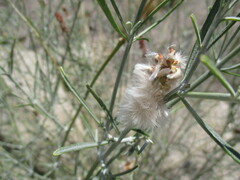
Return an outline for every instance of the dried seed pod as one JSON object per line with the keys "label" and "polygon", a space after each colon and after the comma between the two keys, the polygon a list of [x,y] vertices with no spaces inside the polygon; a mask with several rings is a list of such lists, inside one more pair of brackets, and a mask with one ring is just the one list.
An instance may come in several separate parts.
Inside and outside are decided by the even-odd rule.
{"label": "dried seed pod", "polygon": [[120,106],[118,114],[118,119],[121,124],[125,127],[138,128],[136,129],[148,130],[161,125],[168,117],[168,112],[166,107],[165,107],[163,99],[166,94],[177,86],[179,81],[182,77],[183,72],[186,63],[186,59],[179,53],[174,50],[169,48],[169,53],[164,56],[161,54],[149,51],[148,50],[145,56],[151,60],[148,64],[136,64],[133,73],[131,86],[126,89],[125,93]]}

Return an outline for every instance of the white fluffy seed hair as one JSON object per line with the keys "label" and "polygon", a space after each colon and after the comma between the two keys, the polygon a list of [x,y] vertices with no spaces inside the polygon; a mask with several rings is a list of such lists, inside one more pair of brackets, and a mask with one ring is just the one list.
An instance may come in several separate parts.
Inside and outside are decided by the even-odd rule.
{"label": "white fluffy seed hair", "polygon": [[[163,125],[168,116],[168,112],[163,100],[164,96],[178,85],[179,80],[182,76],[182,71],[179,67],[176,73],[168,74],[167,76],[168,80],[164,87],[158,79],[150,80],[152,65],[144,64],[136,64],[133,72],[132,83],[130,87],[126,89],[119,108],[118,115],[118,120],[123,128],[132,128],[146,130],[150,130],[156,127]],[[181,55],[176,53],[174,56],[177,56],[178,60],[182,60],[179,62],[179,66],[184,66],[185,60]]]}
{"label": "white fluffy seed hair", "polygon": [[165,119],[167,115],[167,111],[164,107],[163,100],[163,94],[162,96],[163,91],[159,89],[160,85],[158,81],[150,81],[149,78],[150,76],[148,72],[151,66],[143,64],[136,64],[134,69],[132,82],[132,86],[126,89],[125,93],[120,106],[118,116],[118,121],[125,127],[140,129],[144,130],[148,130],[160,125],[160,119]]}

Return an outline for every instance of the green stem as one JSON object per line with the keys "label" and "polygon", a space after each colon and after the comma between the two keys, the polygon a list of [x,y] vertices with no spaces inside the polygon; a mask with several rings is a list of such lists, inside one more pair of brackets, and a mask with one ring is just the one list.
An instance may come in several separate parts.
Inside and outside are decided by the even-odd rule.
{"label": "green stem", "polygon": [[[127,60],[128,55],[130,51],[134,37],[134,35],[135,31],[133,30],[131,34],[130,32],[130,37],[129,37],[127,45],[121,62],[120,68],[118,72],[114,87],[110,104],[110,108],[109,109],[110,113],[112,113],[118,89],[122,75],[125,64]],[[138,10],[138,12],[135,19],[134,24],[135,25],[137,24],[140,18],[144,7],[146,3],[146,0],[142,0],[142,1]]]}
{"label": "green stem", "polygon": [[207,92],[189,92],[183,95],[185,97],[195,98],[206,99],[210,99],[224,101],[238,102],[238,103],[240,102],[240,98],[232,97],[231,94],[227,93],[217,93],[213,92],[215,93]]}
{"label": "green stem", "polygon": [[[126,128],[121,134],[119,138],[118,137],[118,141],[113,143],[104,154],[103,153],[102,159],[106,159],[111,153],[121,142],[124,137],[129,133],[130,129],[128,128]],[[100,163],[98,159],[93,163],[93,164],[87,175],[84,179],[86,180],[90,179],[90,178],[99,164]]]}
{"label": "green stem", "polygon": [[118,72],[118,73],[115,83],[113,91],[111,100],[110,105],[110,107],[109,110],[111,114],[113,111],[114,104],[115,102],[116,96],[120,82],[122,75],[123,70],[128,56],[131,46],[132,46],[133,36],[131,36],[128,42],[125,50],[124,55],[122,59],[122,60],[119,71]]}
{"label": "green stem", "polygon": [[[126,41],[122,38],[121,38],[116,46],[108,57],[102,65],[94,77],[90,84],[90,87],[92,87],[95,83],[97,79],[98,79],[100,75],[103,71],[107,65],[116,53],[124,43]],[[64,138],[61,144],[61,146],[64,146],[65,143],[74,124],[82,108],[82,105],[80,104],[72,119],[70,124],[64,136]],[[89,94],[89,91],[88,88],[84,96],[84,100],[86,100]]]}
{"label": "green stem", "polygon": [[142,0],[142,1],[138,10],[137,14],[135,18],[134,25],[137,24],[140,19],[140,18],[142,14],[142,12],[144,8],[147,1],[148,0]]}

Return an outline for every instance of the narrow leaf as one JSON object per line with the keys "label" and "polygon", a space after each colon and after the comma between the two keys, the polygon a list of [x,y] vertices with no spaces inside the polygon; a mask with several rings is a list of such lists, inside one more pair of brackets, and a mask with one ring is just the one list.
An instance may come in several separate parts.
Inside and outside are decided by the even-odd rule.
{"label": "narrow leaf", "polygon": [[75,96],[83,106],[88,112],[97,123],[100,124],[100,121],[98,119],[90,109],[83,98],[80,96],[71,84],[66,76],[66,75],[62,67],[59,68],[60,72],[60,73],[62,77],[66,84]]}
{"label": "narrow leaf", "polygon": [[142,25],[144,25],[146,22],[147,21],[155,14],[170,0],[165,0],[163,1],[158,5],[157,5],[153,11],[142,21]]}
{"label": "narrow leaf", "polygon": [[230,67],[222,68],[221,69],[221,70],[226,71],[227,70],[231,70],[235,69],[240,68],[240,63],[238,64],[236,64]]}
{"label": "narrow leaf", "polygon": [[120,133],[116,125],[112,116],[110,112],[102,100],[92,89],[89,85],[85,86],[87,87],[89,91],[93,96],[102,108],[106,113],[108,117],[108,118],[112,124],[114,128],[115,128],[118,133]]}
{"label": "narrow leaf", "polygon": [[183,103],[192,115],[196,120],[198,123],[203,129],[218,145],[231,157],[238,163],[240,164],[240,154],[235,150],[216,133],[209,125],[205,123],[191,106],[184,98],[180,97]]}
{"label": "narrow leaf", "polygon": [[140,155],[147,146],[151,143],[153,142],[150,140],[146,140],[145,142],[138,152],[138,155]]}
{"label": "narrow leaf", "polygon": [[14,38],[13,43],[11,47],[10,57],[9,68],[9,74],[12,74],[13,68],[13,62],[14,56],[14,52],[16,41]]}
{"label": "narrow leaf", "polygon": [[[230,22],[215,38],[213,38],[215,39],[211,41],[208,46],[207,49],[208,50],[217,42],[218,42],[219,39],[225,34],[229,31],[229,28],[230,30],[237,21],[234,21]],[[236,34],[238,33],[238,28],[236,31],[236,33],[233,33]],[[237,16],[238,18],[240,16],[240,12]],[[229,42],[232,42],[231,38]],[[236,35],[232,35],[234,36]]]}
{"label": "narrow leaf", "polygon": [[[172,8],[160,19],[148,27],[137,35],[136,36],[134,39],[134,41],[148,32],[154,28],[167,18],[168,16],[172,14],[175,10],[177,8],[182,4],[184,0],[179,0],[177,4]],[[141,26],[137,27],[140,28],[140,27]]]}
{"label": "narrow leaf", "polygon": [[191,18],[194,28],[197,38],[197,40],[199,47],[202,47],[202,43],[199,30],[197,23],[196,18],[192,13],[190,17]]}
{"label": "narrow leaf", "polygon": [[54,156],[58,156],[65,153],[77,151],[84,149],[96,147],[108,144],[108,141],[104,141],[100,143],[96,142],[89,142],[81,143],[73,144],[68,146],[64,146],[59,148],[55,151],[53,153]]}
{"label": "narrow leaf", "polygon": [[[186,69],[185,75],[183,80],[185,84],[188,84],[191,78],[199,64],[199,61],[197,57],[198,57],[199,53],[199,48],[197,43],[196,42],[193,48],[190,56],[188,62]],[[221,0],[216,0],[203,25],[200,32],[201,41],[203,41],[207,33],[210,28],[217,13],[220,7],[220,4]]]}
{"label": "narrow leaf", "polygon": [[143,10],[147,1],[148,0],[141,0],[141,3],[138,9],[138,11],[135,18],[134,23],[135,26],[139,21],[141,17]]}
{"label": "narrow leaf", "polygon": [[149,138],[151,136],[149,134],[140,129],[131,129],[134,131],[145,136]]}
{"label": "narrow leaf", "polygon": [[240,21],[240,17],[226,17],[222,20],[225,20],[230,21],[228,20],[233,21]]}
{"label": "narrow leaf", "polygon": [[231,94],[227,93],[223,93],[209,92],[188,92],[182,95],[185,97],[195,98],[206,99],[210,99],[224,101],[236,102],[240,102],[240,98],[232,97]]}
{"label": "narrow leaf", "polygon": [[[90,84],[91,88],[93,86],[105,68],[116,53],[122,46],[125,42],[125,40],[126,39],[122,38],[120,40],[119,38],[118,44],[116,46],[104,62],[100,67],[96,74],[93,78]],[[78,107],[78,108],[75,113],[67,130],[64,136],[64,138],[62,142],[62,146],[63,146],[67,139],[69,135],[70,131],[72,128],[82,108],[82,104],[81,103]],[[84,97],[84,99],[87,99],[89,92],[90,91],[86,91]]]}
{"label": "narrow leaf", "polygon": [[119,35],[125,38],[127,37],[122,33],[113,17],[111,12],[108,6],[107,5],[106,1],[104,0],[97,0],[97,1],[99,4],[104,13],[114,29],[119,33]]}
{"label": "narrow leaf", "polygon": [[206,55],[201,55],[201,57],[200,58],[203,64],[207,66],[212,73],[220,82],[232,95],[233,96],[235,96],[235,92],[231,85],[230,84],[226,79],[221,72],[217,67],[216,65],[212,63],[212,59],[211,61]]}
{"label": "narrow leaf", "polygon": [[115,11],[122,26],[126,34],[127,33],[128,35],[128,31],[126,27],[120,12],[117,5],[116,6],[115,0],[111,0],[112,5]]}
{"label": "narrow leaf", "polygon": [[211,26],[214,19],[217,13],[220,8],[221,0],[216,0],[208,15],[207,19],[205,21],[201,30],[201,39],[203,40],[205,37],[210,27]]}
{"label": "narrow leaf", "polygon": [[235,73],[227,71],[221,71],[227,74],[229,74],[235,76],[240,77],[240,74]]}

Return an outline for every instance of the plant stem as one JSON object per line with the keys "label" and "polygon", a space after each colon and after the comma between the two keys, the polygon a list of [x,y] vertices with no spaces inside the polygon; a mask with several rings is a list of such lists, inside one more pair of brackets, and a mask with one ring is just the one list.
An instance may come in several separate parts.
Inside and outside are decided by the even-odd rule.
{"label": "plant stem", "polygon": [[[132,29],[130,32],[130,37],[129,37],[127,45],[123,56],[119,70],[117,76],[114,87],[110,104],[110,107],[109,110],[111,114],[113,111],[115,101],[118,89],[122,75],[127,58],[131,48],[134,37],[135,31],[136,33],[135,29]],[[138,12],[135,19],[133,27],[137,24],[141,16],[143,10],[146,3],[146,0],[142,0],[142,1],[138,10]]]}
{"label": "plant stem", "polygon": [[[103,155],[102,159],[106,159],[110,154],[121,142],[124,137],[129,133],[130,129],[128,128],[126,128],[126,129],[122,131],[121,135],[119,136],[118,141],[113,143]],[[87,175],[84,179],[86,180],[90,179],[90,178],[99,164],[100,163],[98,159],[93,163],[93,164]]]}
{"label": "plant stem", "polygon": [[110,107],[109,110],[111,114],[113,111],[114,104],[115,102],[116,96],[120,82],[122,75],[123,70],[131,47],[132,46],[133,36],[129,39],[129,40],[126,47],[123,58],[122,59],[122,60],[119,71],[118,72],[118,73],[115,83],[113,91],[111,100],[110,105]]}
{"label": "plant stem", "polygon": [[189,92],[185,94],[182,96],[187,97],[193,98],[208,99],[219,100],[221,101],[240,102],[240,98],[232,97],[231,94],[227,93],[217,93],[213,92],[215,93],[203,92]]}
{"label": "plant stem", "polygon": [[[105,68],[112,58],[124,43],[126,41],[122,38],[121,38],[116,46],[108,57],[102,65],[94,77],[90,84],[90,87],[92,87],[95,83],[98,78]],[[80,113],[82,107],[81,103],[78,107],[78,108],[74,115],[68,128],[66,132],[63,140],[61,144],[61,146],[65,146],[64,145],[69,135],[70,131],[74,124],[77,118],[79,113]],[[89,90],[87,89],[84,96],[84,100],[86,100],[89,94]]]}

